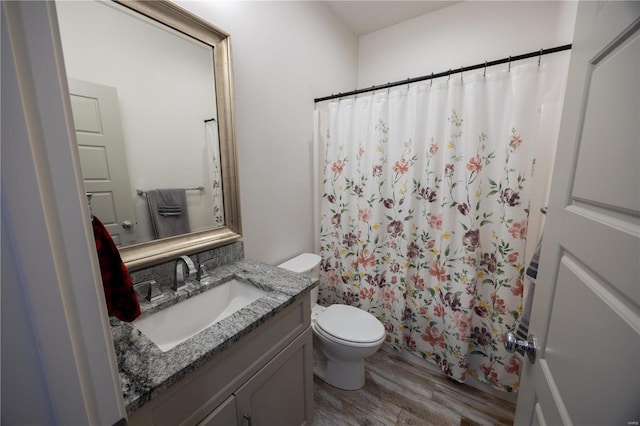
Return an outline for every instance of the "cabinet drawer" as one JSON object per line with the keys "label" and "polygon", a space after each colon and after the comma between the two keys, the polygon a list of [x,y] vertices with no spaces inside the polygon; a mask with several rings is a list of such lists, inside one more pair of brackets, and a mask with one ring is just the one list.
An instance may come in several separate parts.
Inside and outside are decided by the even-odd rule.
{"label": "cabinet drawer", "polygon": [[303,296],[279,313],[238,341],[195,371],[153,399],[129,416],[129,425],[195,425],[234,392],[243,383],[273,358],[309,326],[310,318],[309,297]]}

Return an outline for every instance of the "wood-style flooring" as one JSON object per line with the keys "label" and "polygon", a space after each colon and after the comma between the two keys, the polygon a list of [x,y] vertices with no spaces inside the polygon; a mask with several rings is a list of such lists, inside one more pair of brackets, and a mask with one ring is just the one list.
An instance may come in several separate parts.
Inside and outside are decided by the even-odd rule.
{"label": "wood-style flooring", "polygon": [[354,425],[457,425],[463,426],[478,425],[513,425],[515,405],[467,385],[458,383],[445,377],[407,362],[380,349],[377,353],[365,360],[366,384],[362,389],[355,391],[346,391],[332,387],[314,376],[314,417],[313,426]]}

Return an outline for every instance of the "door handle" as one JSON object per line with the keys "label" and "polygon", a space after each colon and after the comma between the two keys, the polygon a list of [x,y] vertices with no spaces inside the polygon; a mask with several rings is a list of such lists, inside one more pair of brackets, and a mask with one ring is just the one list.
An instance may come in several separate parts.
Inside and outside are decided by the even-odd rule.
{"label": "door handle", "polygon": [[123,220],[122,227],[125,229],[132,229],[134,225],[133,224],[131,221],[127,220],[125,220],[124,222]]}
{"label": "door handle", "polygon": [[523,350],[527,355],[531,364],[535,364],[538,347],[537,344],[537,340],[533,334],[529,334],[528,341],[518,340],[514,334],[509,332],[504,335],[504,345],[506,350],[511,353],[515,353],[519,348]]}

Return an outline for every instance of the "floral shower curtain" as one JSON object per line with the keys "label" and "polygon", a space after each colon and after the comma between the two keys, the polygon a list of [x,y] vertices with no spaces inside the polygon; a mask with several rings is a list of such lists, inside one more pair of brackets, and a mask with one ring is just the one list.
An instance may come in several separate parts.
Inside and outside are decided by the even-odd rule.
{"label": "floral shower curtain", "polygon": [[396,349],[409,351],[438,365],[445,375],[462,382],[467,373],[496,388],[513,392],[518,386],[519,358],[504,351],[501,335],[516,328],[522,309],[524,263],[529,201],[529,191],[540,112],[542,72],[533,64],[493,74],[470,76],[453,75],[450,79],[330,103],[321,210],[321,304],[344,303],[365,309],[384,322],[387,342]]}
{"label": "floral shower curtain", "polygon": [[220,157],[220,152],[217,126],[215,120],[205,122],[206,138],[206,154],[203,158],[205,162],[203,170],[208,171],[208,176],[205,176],[205,181],[211,184],[210,188],[213,202],[213,210],[212,210],[214,221],[213,228],[224,226],[225,225],[222,185],[222,181]]}

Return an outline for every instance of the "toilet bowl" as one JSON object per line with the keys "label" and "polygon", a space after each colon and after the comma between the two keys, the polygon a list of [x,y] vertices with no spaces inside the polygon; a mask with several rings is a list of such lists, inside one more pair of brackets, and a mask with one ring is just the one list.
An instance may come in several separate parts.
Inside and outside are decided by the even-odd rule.
{"label": "toilet bowl", "polygon": [[[347,390],[356,390],[365,385],[364,359],[373,354],[380,348],[385,338],[385,330],[383,325],[377,318],[365,311],[352,306],[336,304],[325,307],[318,305],[318,287],[311,290],[311,326],[314,337],[314,351],[313,370],[315,375],[332,386]],[[320,256],[314,254],[304,253],[278,266],[279,267],[303,274],[316,281],[319,276],[319,270]]]}

